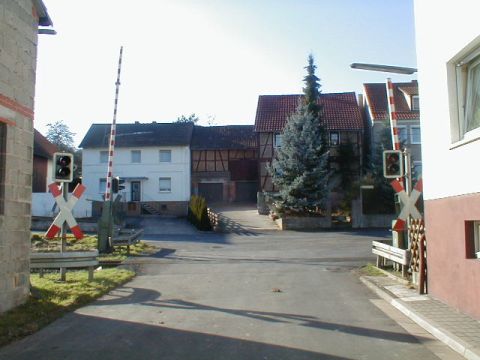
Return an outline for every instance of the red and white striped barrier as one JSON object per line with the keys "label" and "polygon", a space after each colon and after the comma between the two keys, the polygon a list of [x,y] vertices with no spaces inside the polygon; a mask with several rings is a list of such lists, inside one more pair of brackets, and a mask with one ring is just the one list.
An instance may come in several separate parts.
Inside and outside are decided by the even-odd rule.
{"label": "red and white striped barrier", "polygon": [[119,62],[117,72],[116,91],[115,93],[114,110],[110,136],[109,147],[108,166],[106,182],[105,201],[109,201],[111,198],[112,188],[113,166],[114,150],[115,146],[116,126],[117,109],[118,103],[118,99],[120,83],[120,78],[122,59],[123,47],[120,48]]}
{"label": "red and white striped barrier", "polygon": [[387,84],[386,82],[388,97],[388,101],[390,118],[392,138],[393,150],[400,150],[401,146],[399,138],[399,131],[397,123],[397,115],[394,97],[394,91],[393,84],[390,78],[387,78]]}
{"label": "red and white striped barrier", "polygon": [[[74,190],[71,197],[67,201],[63,198],[61,189],[59,187],[56,183],[49,184],[49,189],[55,199],[60,211],[49,228],[45,236],[48,239],[52,239],[57,235],[65,221],[66,221],[75,237],[78,239],[82,239],[84,235],[80,227],[77,223],[71,211],[78,200],[82,195],[86,189],[84,185],[78,184]],[[68,186],[65,182],[63,186]]]}
{"label": "red and white striped barrier", "polygon": [[410,195],[407,195],[402,182],[395,179],[391,184],[393,188],[397,193],[403,206],[401,211],[394,226],[393,225],[393,230],[397,231],[401,231],[405,229],[406,222],[409,215],[411,215],[415,219],[422,219],[422,216],[416,206],[416,202],[417,202],[422,192],[423,188],[423,184],[422,179],[419,179]]}

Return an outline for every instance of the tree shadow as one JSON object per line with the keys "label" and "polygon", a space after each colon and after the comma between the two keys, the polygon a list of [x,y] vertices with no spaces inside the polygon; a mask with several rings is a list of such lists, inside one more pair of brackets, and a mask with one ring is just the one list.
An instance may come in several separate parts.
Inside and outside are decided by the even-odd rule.
{"label": "tree shadow", "polygon": [[95,304],[101,306],[123,304],[140,304],[146,306],[184,310],[195,310],[216,312],[273,323],[292,323],[300,326],[344,333],[365,337],[381,339],[404,343],[418,343],[417,339],[411,335],[407,334],[377,329],[368,328],[336,323],[321,321],[318,317],[298,314],[259,311],[257,310],[233,309],[205,305],[178,299],[161,300],[161,294],[154,290],[141,288],[123,287],[113,292],[107,297],[98,300]]}

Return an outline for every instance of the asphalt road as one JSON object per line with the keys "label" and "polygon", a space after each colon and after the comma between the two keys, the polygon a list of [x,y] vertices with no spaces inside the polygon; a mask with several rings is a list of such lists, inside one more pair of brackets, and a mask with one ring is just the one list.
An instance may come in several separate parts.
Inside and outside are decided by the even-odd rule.
{"label": "asphalt road", "polygon": [[182,234],[148,235],[148,240],[162,248],[156,255],[134,261],[140,273],[134,280],[92,304],[68,315],[30,337],[0,350],[0,359],[209,359],[289,359],[427,359],[450,358],[448,351],[420,332],[413,336],[383,311],[384,304],[359,281],[356,268],[373,259],[370,248],[371,241],[389,236],[387,232],[280,232],[246,233],[242,235],[211,234],[189,231]]}

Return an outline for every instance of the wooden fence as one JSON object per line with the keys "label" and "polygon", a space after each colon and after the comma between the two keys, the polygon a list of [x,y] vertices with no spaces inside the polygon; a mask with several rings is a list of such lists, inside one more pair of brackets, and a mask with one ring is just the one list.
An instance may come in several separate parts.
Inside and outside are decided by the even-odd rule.
{"label": "wooden fence", "polygon": [[408,230],[409,232],[411,255],[411,260],[410,265],[412,272],[418,273],[418,285],[419,293],[423,294],[428,292],[427,261],[427,248],[426,243],[425,228],[423,219],[416,220],[412,220]]}

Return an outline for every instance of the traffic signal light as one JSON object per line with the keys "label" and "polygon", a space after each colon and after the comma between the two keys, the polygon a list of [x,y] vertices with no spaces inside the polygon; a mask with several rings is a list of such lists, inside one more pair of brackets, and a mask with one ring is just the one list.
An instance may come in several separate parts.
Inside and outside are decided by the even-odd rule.
{"label": "traffic signal light", "polygon": [[117,176],[112,178],[112,191],[113,193],[117,193],[120,191],[125,189],[125,180]]}
{"label": "traffic signal light", "polygon": [[73,179],[73,154],[67,153],[53,153],[54,162],[54,175],[53,177],[55,182],[71,182]]}
{"label": "traffic signal light", "polygon": [[399,178],[404,176],[403,155],[401,150],[387,150],[383,152],[383,169],[385,178]]}

